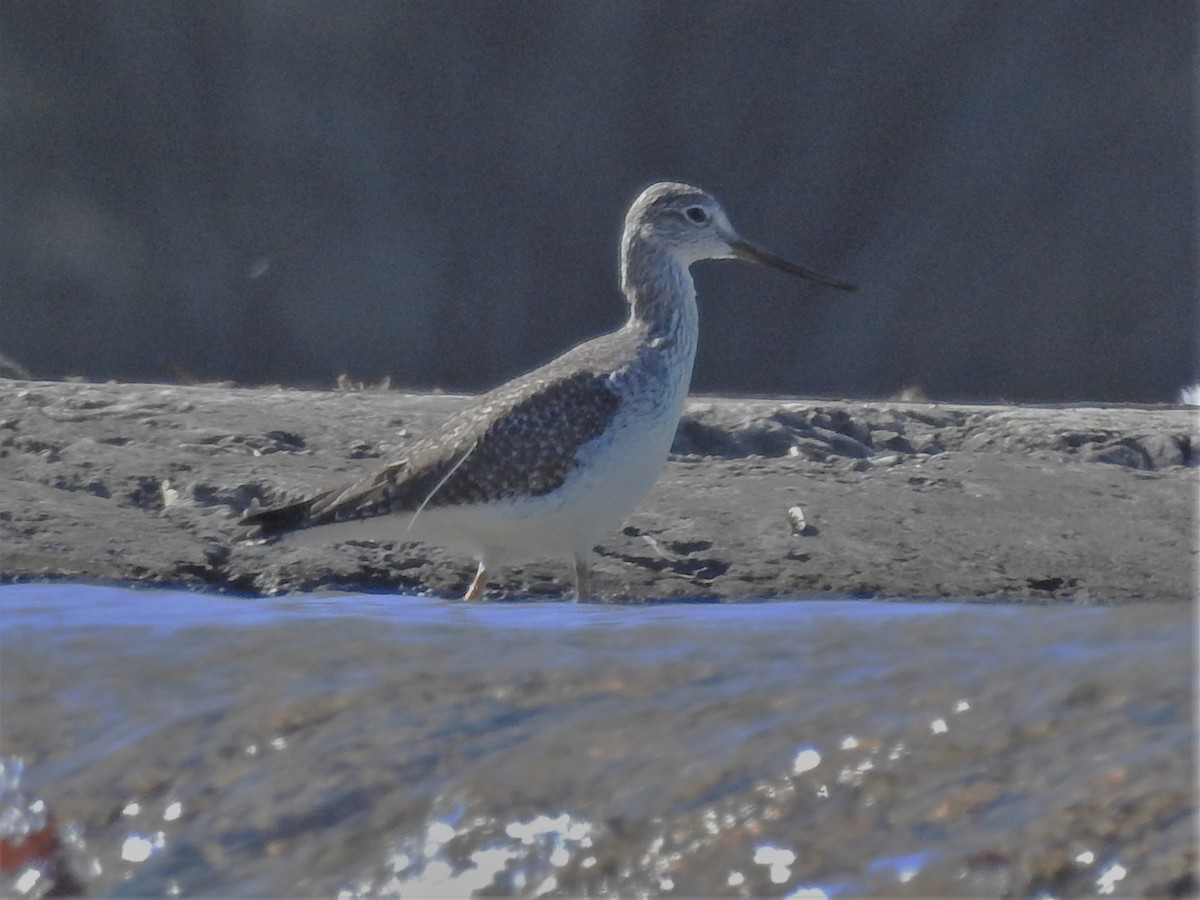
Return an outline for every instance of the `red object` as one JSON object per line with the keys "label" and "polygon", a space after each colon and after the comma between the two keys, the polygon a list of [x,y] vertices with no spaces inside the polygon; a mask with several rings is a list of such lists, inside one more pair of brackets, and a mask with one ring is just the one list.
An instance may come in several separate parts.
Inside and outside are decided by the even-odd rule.
{"label": "red object", "polygon": [[55,852],[57,841],[57,832],[53,815],[48,815],[45,826],[39,831],[20,838],[0,838],[0,872],[8,872],[20,869],[30,862],[50,856]]}

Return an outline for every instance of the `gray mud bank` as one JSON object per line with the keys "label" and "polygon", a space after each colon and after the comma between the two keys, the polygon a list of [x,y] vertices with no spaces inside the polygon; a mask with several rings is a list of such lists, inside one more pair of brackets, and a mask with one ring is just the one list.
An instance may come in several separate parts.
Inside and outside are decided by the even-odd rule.
{"label": "gray mud bank", "polygon": [[[671,458],[656,487],[624,524],[598,546],[597,590],[609,600],[815,596],[996,598],[1072,602],[1186,601],[1195,595],[1197,467],[1200,443],[1195,410],[1171,407],[1024,407],[918,403],[694,398],[681,423]],[[271,502],[354,477],[402,452],[406,442],[465,402],[463,397],[382,392],[311,392],[277,389],[0,381],[0,572],[4,580],[89,579],[272,593],[323,587],[461,594],[473,571],[472,561],[416,544],[338,544],[316,549],[239,543],[235,521],[253,501]],[[560,596],[571,586],[568,566],[562,560],[527,560],[489,584],[490,596]],[[801,507],[807,527],[797,534],[787,512]]]}

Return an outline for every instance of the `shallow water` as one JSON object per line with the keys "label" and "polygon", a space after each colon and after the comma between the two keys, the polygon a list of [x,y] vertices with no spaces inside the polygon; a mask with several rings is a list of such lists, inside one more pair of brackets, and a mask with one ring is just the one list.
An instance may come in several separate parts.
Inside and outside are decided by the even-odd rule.
{"label": "shallow water", "polygon": [[[43,801],[58,823],[60,871],[90,893],[272,895],[638,894],[807,896],[1189,892],[1193,887],[1192,613],[1179,605],[1102,608],[822,601],[728,605],[467,604],[403,596],[337,595],[261,599],[64,585],[0,587],[0,756],[24,760],[19,790],[0,794],[8,812]],[[28,875],[29,864],[3,876],[33,895],[51,880]]]}

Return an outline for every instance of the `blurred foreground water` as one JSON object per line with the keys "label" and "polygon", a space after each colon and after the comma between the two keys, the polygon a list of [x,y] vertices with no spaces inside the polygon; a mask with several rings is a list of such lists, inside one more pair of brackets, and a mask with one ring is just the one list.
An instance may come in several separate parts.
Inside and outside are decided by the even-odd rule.
{"label": "blurred foreground water", "polygon": [[1105,608],[823,601],[725,605],[466,604],[406,596],[310,595],[272,600],[67,585],[0,587],[0,829],[4,894],[101,893],[119,896],[178,895],[464,896],[472,894],[670,896],[1190,895],[1196,890],[1192,610],[1180,604]]}

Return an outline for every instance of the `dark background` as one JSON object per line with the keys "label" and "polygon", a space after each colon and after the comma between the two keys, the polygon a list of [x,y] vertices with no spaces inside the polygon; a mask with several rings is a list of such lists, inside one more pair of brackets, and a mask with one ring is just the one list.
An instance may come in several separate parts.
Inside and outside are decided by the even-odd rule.
{"label": "dark background", "polygon": [[219,379],[328,386],[341,373],[408,386],[479,390],[512,376],[625,319],[616,283],[616,243],[625,206],[651,180],[687,179],[716,193],[743,234],[804,265],[860,284],[851,296],[731,262],[697,265],[703,332],[693,387],[710,391],[881,397],[915,385],[935,399],[1171,401],[1197,374],[1196,4],[1188,0],[1100,2],[632,2],[13,2],[0,4],[0,255],[0,350],[38,376],[164,380]]}

